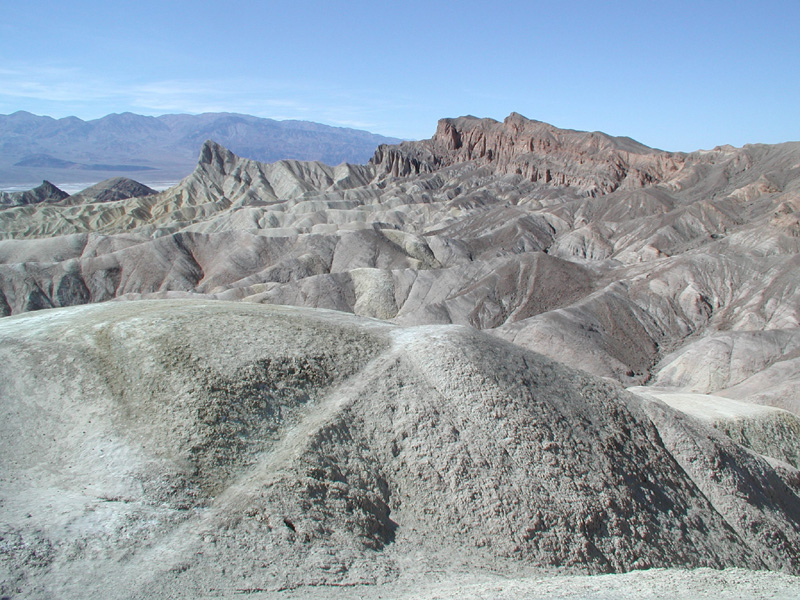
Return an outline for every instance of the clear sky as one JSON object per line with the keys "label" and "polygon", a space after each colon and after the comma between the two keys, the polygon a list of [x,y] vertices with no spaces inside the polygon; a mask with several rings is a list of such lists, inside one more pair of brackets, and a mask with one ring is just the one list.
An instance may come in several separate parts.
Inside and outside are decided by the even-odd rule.
{"label": "clear sky", "polygon": [[230,111],[280,119],[301,119],[365,129],[406,139],[430,138],[439,118],[469,114],[501,120],[512,111],[565,128],[595,130],[632,137],[653,147],[688,151],[722,144],[773,143],[800,139],[800,0],[722,1],[469,1],[242,1],[0,0],[0,115],[22,110],[58,117],[73,115],[86,119],[127,111],[152,115],[176,112]]}

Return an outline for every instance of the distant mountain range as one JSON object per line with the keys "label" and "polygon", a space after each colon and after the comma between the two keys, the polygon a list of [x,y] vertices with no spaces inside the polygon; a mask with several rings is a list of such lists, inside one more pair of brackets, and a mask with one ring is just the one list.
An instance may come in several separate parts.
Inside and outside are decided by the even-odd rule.
{"label": "distant mountain range", "polygon": [[366,163],[380,144],[396,143],[400,140],[354,129],[334,127],[306,121],[279,121],[235,113],[174,114],[151,117],[131,113],[111,114],[99,119],[84,121],[76,117],[56,119],[21,111],[8,115],[0,115],[0,185],[35,184],[45,179],[60,183],[89,182],[136,172],[142,182],[177,181],[193,171],[203,141],[212,139],[242,156],[264,162],[272,162],[283,159],[314,160],[333,165],[343,163]]}

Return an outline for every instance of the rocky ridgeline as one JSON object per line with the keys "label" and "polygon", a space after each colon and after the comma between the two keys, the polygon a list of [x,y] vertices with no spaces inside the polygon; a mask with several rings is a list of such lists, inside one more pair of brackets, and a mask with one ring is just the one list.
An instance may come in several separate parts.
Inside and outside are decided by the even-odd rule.
{"label": "rocky ridgeline", "polygon": [[26,206],[45,202],[50,203],[59,202],[70,196],[48,181],[44,181],[41,185],[31,190],[16,192],[0,192],[0,207]]}
{"label": "rocky ridgeline", "polygon": [[[380,147],[371,165],[327,164],[286,160],[268,164],[246,159],[211,141],[204,144],[196,170],[178,185],[155,195],[131,185],[119,196],[86,191],[65,201],[3,208],[0,219],[0,310],[3,314],[153,294],[199,294],[219,298],[331,308],[403,323],[461,323],[492,331],[509,340],[595,374],[639,384],[656,375],[660,358],[706,332],[765,329],[794,331],[800,321],[795,259],[800,250],[800,178],[795,167],[800,156],[800,144],[723,147],[681,156],[655,151],[626,138],[562,130],[512,114],[504,123],[467,117],[443,121],[432,140]],[[509,171],[518,167],[545,173],[538,181]],[[598,181],[616,190],[596,197]],[[556,162],[574,179],[554,177]],[[782,391],[777,406],[794,405]],[[783,290],[777,295],[763,294],[765,289]]]}
{"label": "rocky ridgeline", "polygon": [[144,197],[154,195],[157,191],[149,187],[131,179],[122,177],[116,177],[98,183],[83,190],[80,193],[72,195],[67,202],[69,204],[78,204],[90,202],[102,203],[128,199],[129,198]]}
{"label": "rocky ridgeline", "polygon": [[627,138],[616,138],[605,134],[565,130],[513,113],[501,123],[491,119],[479,119],[471,116],[440,120],[435,134],[430,140],[407,142],[394,146],[381,145],[371,161],[381,173],[402,176],[433,172],[441,168],[472,161],[499,174],[515,174],[531,181],[557,186],[578,188],[584,195],[595,196],[610,193],[622,186],[639,187],[664,181],[681,169],[686,155],[656,151]]}
{"label": "rocky ridgeline", "polygon": [[58,204],[69,205],[110,202],[138,197],[143,197],[156,194],[156,191],[147,186],[128,178],[122,177],[115,177],[98,183],[83,190],[79,193],[71,195],[45,179],[41,185],[30,190],[17,192],[0,192],[0,207],[34,207],[40,204]]}
{"label": "rocky ridgeline", "polygon": [[[107,182],[68,199],[0,208],[0,315],[0,380],[0,525],[0,596],[107,598],[191,597],[313,586],[379,583],[419,568],[425,575],[457,563],[467,572],[482,567],[510,576],[524,565],[597,573],[659,567],[740,567],[800,572],[800,402],[800,287],[797,276],[800,247],[800,144],[758,145],[670,155],[626,139],[560,129],[512,114],[504,123],[467,117],[443,120],[432,140],[380,147],[369,165],[251,161],[210,140],[203,145],[195,171],[173,188],[154,194],[129,182]],[[642,387],[632,396],[607,379]]]}
{"label": "rocky ridgeline", "polygon": [[[723,147],[681,155],[658,152],[626,138],[563,130],[512,114],[504,123],[471,117],[443,120],[432,140],[380,147],[370,165],[336,165],[289,160],[267,163],[246,159],[210,140],[203,145],[195,171],[174,187],[156,194],[131,184],[100,185],[57,203],[46,202],[0,209],[0,315],[116,299],[178,295],[335,309],[403,324],[465,324],[481,329],[580,369],[631,385],[658,378],[664,356],[719,332],[742,330],[784,330],[794,338],[800,319],[796,264],[800,248],[800,173],[800,144]],[[798,377],[785,369],[762,385],[742,380],[727,392],[794,411],[798,403],[791,392]],[[700,363],[678,357],[676,364],[691,380],[701,377]],[[762,368],[775,370],[794,359],[788,356]],[[535,170],[536,178],[513,172]]]}

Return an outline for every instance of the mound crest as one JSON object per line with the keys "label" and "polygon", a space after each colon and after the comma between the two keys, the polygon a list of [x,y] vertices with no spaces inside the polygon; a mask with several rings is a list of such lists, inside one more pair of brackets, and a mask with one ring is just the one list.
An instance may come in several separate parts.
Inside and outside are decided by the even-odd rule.
{"label": "mound crest", "polygon": [[[156,593],[191,598],[208,591],[271,590],[305,584],[372,583],[392,578],[405,563],[459,560],[468,565],[565,567],[592,573],[662,566],[735,566],[795,570],[800,546],[800,501],[769,463],[664,406],[461,325],[401,327],[329,311],[217,302],[144,301],[69,308],[11,317],[0,322],[2,385],[2,519],[7,575],[3,590],[83,591],[83,597]],[[711,465],[708,471],[691,470],[698,461]]]}

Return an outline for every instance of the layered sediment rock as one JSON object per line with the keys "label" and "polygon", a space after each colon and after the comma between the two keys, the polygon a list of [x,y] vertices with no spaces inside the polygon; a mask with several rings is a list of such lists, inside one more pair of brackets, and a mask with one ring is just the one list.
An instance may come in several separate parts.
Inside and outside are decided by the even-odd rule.
{"label": "layered sediment rock", "polygon": [[[240,158],[217,143],[206,142],[193,175],[165,192],[103,201],[88,191],[81,200],[0,208],[0,303],[3,361],[3,522],[15,525],[2,535],[10,585],[90,587],[88,563],[137,596],[202,595],[222,581],[228,593],[318,583],[344,585],[384,581],[411,563],[435,564],[443,553],[471,569],[480,562],[504,572],[525,563],[599,572],[672,565],[797,570],[800,528],[797,422],[800,308],[798,212],[800,144],[761,145],[677,154],[654,151],[625,138],[562,130],[512,114],[504,123],[467,117],[443,120],[432,140],[379,148],[371,164],[330,166],[294,161],[265,164]],[[667,396],[636,398],[594,374],[629,385],[658,383]],[[77,305],[116,300],[165,299],[169,302],[117,302],[81,308]],[[27,316],[17,314],[52,307],[73,308]],[[305,308],[266,308],[258,304],[294,304]],[[120,569],[119,548],[132,558]],[[60,513],[46,506],[57,495]]]}
{"label": "layered sediment rock", "polygon": [[685,155],[656,151],[627,138],[616,138],[605,134],[563,130],[513,113],[502,122],[466,117],[439,120],[435,135],[429,140],[418,142],[405,142],[397,146],[381,146],[371,161],[380,172],[399,177],[431,172],[440,168],[471,161],[488,167],[495,173],[519,175],[527,180],[556,186],[577,188],[582,195],[597,196],[612,192],[621,186],[638,187],[662,182],[674,176],[683,167]]}

